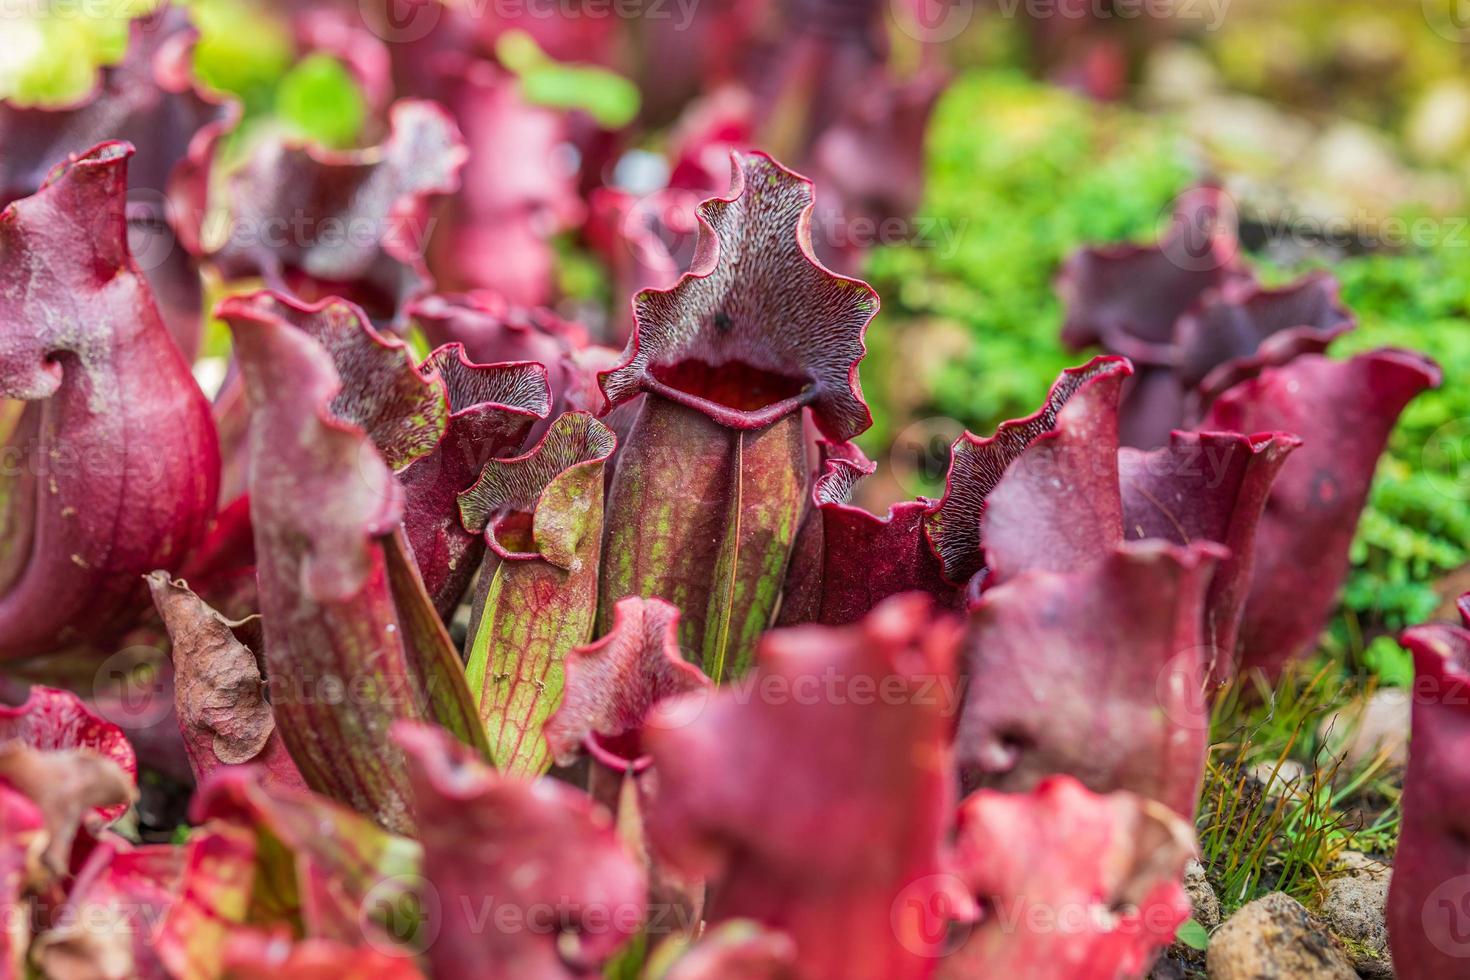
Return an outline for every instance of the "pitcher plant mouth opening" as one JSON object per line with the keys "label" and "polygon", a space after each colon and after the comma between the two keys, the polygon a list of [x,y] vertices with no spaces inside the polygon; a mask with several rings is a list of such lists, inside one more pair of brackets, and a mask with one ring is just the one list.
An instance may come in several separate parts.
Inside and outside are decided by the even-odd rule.
{"label": "pitcher plant mouth opening", "polygon": [[819,262],[811,247],[812,186],[809,181],[759,152],[731,153],[731,194],[699,205],[695,257],[688,271],[669,289],[643,289],[633,297],[633,330],[619,365],[598,375],[608,407],[615,407],[642,393],[695,410],[728,429],[762,429],[808,405],[817,425],[828,438],[845,441],[868,429],[872,420],[857,378],[857,366],[865,354],[864,334],[879,308],[877,293],[865,283],[833,273]]}
{"label": "pitcher plant mouth opening", "polygon": [[535,544],[533,511],[513,510],[504,513],[495,518],[487,531],[486,540],[494,552],[502,558],[519,557],[535,557],[537,553]]}
{"label": "pitcher plant mouth opening", "polygon": [[742,360],[711,363],[699,358],[686,358],[670,364],[654,364],[650,368],[646,389],[669,400],[697,410],[726,425],[739,428],[760,427],[771,423],[810,402],[817,391],[809,378],[759,367]]}
{"label": "pitcher plant mouth opening", "polygon": [[597,762],[616,772],[638,776],[652,765],[652,758],[643,745],[642,728],[634,728],[617,734],[608,734],[596,732],[589,733],[584,742],[588,754]]}

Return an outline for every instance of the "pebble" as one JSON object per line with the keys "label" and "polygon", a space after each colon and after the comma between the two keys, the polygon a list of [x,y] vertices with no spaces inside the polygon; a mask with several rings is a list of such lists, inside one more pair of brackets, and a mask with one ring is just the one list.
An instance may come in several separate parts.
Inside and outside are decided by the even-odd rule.
{"label": "pebble", "polygon": [[1361,853],[1348,851],[1340,855],[1337,861],[1338,876],[1328,879],[1321,915],[1334,932],[1361,945],[1370,955],[1355,956],[1355,964],[1360,974],[1371,976],[1387,976],[1392,974],[1388,962],[1388,936],[1385,918],[1385,909],[1392,870],[1389,865]]}
{"label": "pebble", "polygon": [[1385,688],[1377,691],[1365,701],[1349,705],[1327,717],[1321,725],[1319,734],[1333,753],[1344,755],[1343,772],[1352,772],[1368,762],[1380,751],[1388,751],[1388,763],[1391,768],[1402,768],[1407,762],[1411,714],[1411,692],[1397,688]]}
{"label": "pebble", "polygon": [[1342,946],[1299,902],[1278,891],[1263,897],[1243,907],[1213,934],[1207,954],[1207,967],[1210,980],[1357,980],[1358,975]]}

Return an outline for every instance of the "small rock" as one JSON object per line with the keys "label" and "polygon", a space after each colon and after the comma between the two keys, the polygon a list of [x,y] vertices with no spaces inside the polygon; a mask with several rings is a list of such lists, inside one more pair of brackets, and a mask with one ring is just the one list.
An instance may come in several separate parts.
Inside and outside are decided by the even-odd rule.
{"label": "small rock", "polygon": [[1334,754],[1343,754],[1343,772],[1353,771],[1370,761],[1381,751],[1388,751],[1388,764],[1397,769],[1406,765],[1411,713],[1410,691],[1396,688],[1385,688],[1377,691],[1365,701],[1345,707],[1329,716],[1322,723],[1319,733]]}
{"label": "small rock", "polygon": [[1284,112],[1266,100],[1236,95],[1208,95],[1197,100],[1182,116],[1186,130],[1210,152],[1226,155],[1233,159],[1261,160],[1263,171],[1278,172],[1308,153],[1312,145],[1313,128],[1303,120]]}
{"label": "small rock", "polygon": [[1374,11],[1351,14],[1343,13],[1344,22],[1334,30],[1336,47],[1335,56],[1345,64],[1352,77],[1366,77],[1385,76],[1407,57],[1404,31],[1393,17]]}
{"label": "small rock", "polygon": [[1403,199],[1413,178],[1396,157],[1394,147],[1387,136],[1363,124],[1339,119],[1322,133],[1310,152],[1303,178],[1313,182],[1336,199],[1344,215],[1362,211],[1374,216],[1383,216],[1392,213],[1392,207]]}
{"label": "small rock", "polygon": [[1291,792],[1299,792],[1307,787],[1308,782],[1304,765],[1294,760],[1288,759],[1281,762],[1279,769],[1275,762],[1262,762],[1249,767],[1248,776],[1262,787],[1270,797],[1282,797]]}
{"label": "small rock", "polygon": [[1450,162],[1470,148],[1470,85],[1457,79],[1447,79],[1432,86],[1421,96],[1410,112],[1404,128],[1406,143],[1419,158],[1432,163]]}
{"label": "small rock", "polygon": [[1176,946],[1165,951],[1155,963],[1148,975],[1148,980],[1192,980],[1203,975],[1200,968],[1195,966],[1190,959],[1181,955]]}
{"label": "small rock", "polygon": [[1342,872],[1351,875],[1357,875],[1388,882],[1392,874],[1392,865],[1382,859],[1356,851],[1344,850],[1337,855],[1332,864],[1331,870]]}
{"label": "small rock", "polygon": [[1278,891],[1244,906],[1213,934],[1207,955],[1208,972],[1211,980],[1356,980],[1357,975],[1347,955],[1338,942],[1302,905],[1287,895]]}
{"label": "small rock", "polygon": [[1203,865],[1198,860],[1190,860],[1185,871],[1184,886],[1192,907],[1192,917],[1207,930],[1213,930],[1221,923],[1221,906],[1215,891],[1208,881]]}
{"label": "small rock", "polygon": [[1196,46],[1183,43],[1161,45],[1149,57],[1144,67],[1143,95],[1153,104],[1169,107],[1185,106],[1205,96],[1217,93],[1221,88],[1219,74],[1212,61]]}
{"label": "small rock", "polygon": [[1355,963],[1360,980],[1396,980],[1396,975],[1391,961],[1386,952],[1383,958],[1362,958]]}
{"label": "small rock", "polygon": [[1336,862],[1341,874],[1328,880],[1322,908],[1323,917],[1337,935],[1357,943],[1358,950],[1349,948],[1360,974],[1382,976],[1387,974],[1372,971],[1388,968],[1388,936],[1385,918],[1385,910],[1392,869],[1387,864],[1357,852],[1344,852]]}

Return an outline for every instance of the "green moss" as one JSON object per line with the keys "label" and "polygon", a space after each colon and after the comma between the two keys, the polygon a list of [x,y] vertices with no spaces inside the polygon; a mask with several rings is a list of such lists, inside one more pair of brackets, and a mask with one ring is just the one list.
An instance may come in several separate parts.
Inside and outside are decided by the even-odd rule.
{"label": "green moss", "polygon": [[[876,252],[867,272],[884,299],[884,310],[870,333],[874,364],[905,360],[903,322],[918,319],[961,325],[975,340],[969,351],[941,368],[931,382],[929,412],[954,417],[973,430],[988,431],[1000,420],[1032,412],[1059,371],[1079,358],[1062,350],[1057,338],[1061,312],[1051,284],[1060,259],[1083,242],[1152,236],[1169,202],[1194,176],[1182,147],[1170,131],[1125,110],[1098,106],[1006,71],[965,75],[954,84],[937,107],[930,138],[927,196],[915,226],[930,228],[927,240]],[[880,378],[869,392],[879,427],[865,439],[869,447],[884,447],[891,438],[893,387]],[[892,385],[913,383],[912,374],[899,373]]]}
{"label": "green moss", "polygon": [[1384,458],[1353,549],[1354,570],[1344,593],[1344,606],[1364,619],[1368,628],[1396,629],[1429,618],[1443,602],[1432,586],[1447,573],[1470,562],[1470,389],[1464,383],[1470,372],[1470,245],[1449,235],[1439,246],[1423,252],[1350,259],[1336,267],[1346,301],[1359,315],[1360,327],[1333,349],[1343,355],[1382,346],[1406,347],[1430,354],[1443,367],[1446,384],[1419,397],[1405,413]]}
{"label": "green moss", "polygon": [[1470,232],[1447,220],[1437,241],[1422,249],[1348,258],[1330,267],[1343,286],[1343,299],[1358,317],[1358,328],[1334,344],[1333,355],[1343,357],[1381,347],[1400,347],[1429,354],[1442,366],[1446,383],[1418,397],[1404,413],[1382,461],[1352,549],[1353,568],[1343,592],[1343,615],[1334,623],[1327,639],[1328,648],[1347,655],[1351,666],[1378,676],[1384,684],[1401,685],[1408,675],[1374,636],[1423,621],[1445,611],[1441,579],[1470,562],[1470,390],[1462,383],[1470,372]]}

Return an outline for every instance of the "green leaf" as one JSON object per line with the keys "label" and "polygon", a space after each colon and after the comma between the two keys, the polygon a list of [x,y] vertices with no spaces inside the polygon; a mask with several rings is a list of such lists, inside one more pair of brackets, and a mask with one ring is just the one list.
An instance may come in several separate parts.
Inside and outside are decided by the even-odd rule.
{"label": "green leaf", "polygon": [[[548,771],[553,759],[540,729],[561,700],[566,653],[591,640],[597,612],[597,586],[603,524],[604,466],[617,441],[610,430],[586,413],[566,413],[559,418],[530,452],[514,459],[489,461],[476,485],[459,498],[466,528],[477,531],[490,527],[497,549],[487,555],[476,591],[470,625],[466,677],[485,728],[493,763],[506,775],[532,779]],[[497,528],[494,523],[512,514],[530,515],[530,526]]]}
{"label": "green leaf", "polygon": [[100,64],[119,60],[127,45],[128,25],[125,17],[97,18],[56,13],[10,15],[5,23],[7,55],[4,67],[0,72],[0,97],[12,98],[24,104],[64,105],[85,96],[96,83],[96,70]]}
{"label": "green leaf", "polygon": [[356,142],[366,116],[366,104],[356,81],[341,62],[326,54],[314,54],[301,61],[281,81],[276,97],[277,113],[302,135],[330,147],[348,147]]}
{"label": "green leaf", "polygon": [[1412,655],[1389,636],[1379,636],[1372,641],[1363,653],[1364,664],[1380,681],[1384,686],[1406,688],[1412,687],[1414,677],[1414,669]]}
{"label": "green leaf", "polygon": [[384,538],[384,551],[392,594],[399,614],[399,624],[411,646],[419,655],[412,664],[418,684],[427,696],[432,718],[486,760],[491,757],[487,737],[457,652],[426,591],[401,526]]}
{"label": "green leaf", "polygon": [[1209,946],[1209,934],[1203,925],[1191,917],[1183,923],[1176,932],[1176,941],[1196,950],[1203,951]]}
{"label": "green leaf", "polygon": [[742,432],[735,435],[730,482],[732,497],[730,515],[724,536],[713,567],[713,578],[705,636],[706,644],[702,661],[709,667],[709,675],[716,684],[720,684],[725,675],[732,614],[740,564],[741,526],[744,483],[743,456],[745,436]]}
{"label": "green leaf", "polygon": [[273,86],[290,64],[292,53],[292,37],[282,22],[239,0],[197,0],[189,6],[191,16],[201,33],[195,53],[195,69],[200,79],[214,88],[241,96],[251,106],[268,105]]}
{"label": "green leaf", "polygon": [[637,86],[626,78],[600,67],[559,63],[547,56],[525,31],[507,31],[496,41],[496,54],[501,63],[520,78],[523,96],[529,103],[560,109],[582,109],[607,129],[619,129],[630,123],[637,114],[640,102]]}
{"label": "green leaf", "polygon": [[619,129],[627,125],[636,117],[639,107],[639,92],[631,81],[607,70],[592,67],[563,65],[549,62],[522,76],[523,93],[529,103],[561,109],[583,109],[602,126],[611,129]]}

